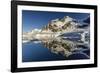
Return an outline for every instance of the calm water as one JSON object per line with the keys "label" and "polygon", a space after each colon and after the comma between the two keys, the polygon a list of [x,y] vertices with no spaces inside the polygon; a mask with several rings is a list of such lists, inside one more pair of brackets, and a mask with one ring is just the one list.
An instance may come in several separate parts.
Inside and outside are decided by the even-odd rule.
{"label": "calm water", "polygon": [[[75,43],[81,43],[79,42],[72,42],[75,41],[80,40],[80,34],[79,36],[75,34],[74,33],[74,37],[72,35],[71,41],[70,38],[66,39],[62,39],[61,41],[61,38],[59,42],[59,40],[53,40],[47,41],[49,40],[40,42],[37,41],[37,43],[33,41],[25,43],[22,44],[22,61],[25,62],[29,62],[44,61],[48,61],[63,60],[70,60],[85,59],[89,59],[90,55],[90,51],[88,46],[86,44],[82,43],[81,45]],[[74,38],[76,35],[77,37],[78,38]],[[66,41],[69,40],[70,40],[70,41]],[[71,37],[71,34],[70,35]]]}

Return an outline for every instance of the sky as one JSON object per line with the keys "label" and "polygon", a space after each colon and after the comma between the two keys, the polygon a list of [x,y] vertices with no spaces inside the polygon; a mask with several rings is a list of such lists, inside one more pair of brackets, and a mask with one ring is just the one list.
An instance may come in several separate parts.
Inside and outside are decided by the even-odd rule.
{"label": "sky", "polygon": [[38,11],[26,10],[22,10],[22,20],[23,32],[27,32],[32,30],[33,29],[40,29],[44,26],[46,25],[52,20],[59,18],[61,19],[62,18],[65,16],[69,16],[75,19],[80,20],[84,19],[89,16],[89,13],[76,13],[72,12],[74,13],[68,12],[53,12],[49,11],[51,12],[45,11]]}

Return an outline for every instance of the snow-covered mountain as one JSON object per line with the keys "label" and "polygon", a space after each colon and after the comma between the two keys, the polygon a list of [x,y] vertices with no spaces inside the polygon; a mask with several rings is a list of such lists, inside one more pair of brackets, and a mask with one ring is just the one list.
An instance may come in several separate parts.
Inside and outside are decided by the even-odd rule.
{"label": "snow-covered mountain", "polygon": [[54,32],[66,30],[71,29],[75,29],[78,24],[79,23],[74,22],[74,19],[68,16],[65,16],[65,17],[61,19],[57,19],[53,20],[52,21],[47,24],[49,25],[43,26],[45,27],[41,30],[43,31],[48,30]]}
{"label": "snow-covered mountain", "polygon": [[86,19],[82,21],[79,21],[68,16],[65,16],[65,17],[61,19],[56,19],[52,20],[48,23],[49,24],[43,27],[45,28],[42,28],[42,31],[47,31],[56,32],[63,31],[67,31],[71,30],[74,31],[74,29],[82,28],[87,27],[90,23],[90,18],[89,17]]}
{"label": "snow-covered mountain", "polygon": [[30,40],[39,39],[37,40],[46,39],[44,40],[49,39],[55,38],[63,34],[72,33],[72,32],[76,32],[80,33],[81,32],[85,33],[85,32],[89,31],[89,27],[86,27],[90,24],[86,23],[82,22],[82,23],[77,22],[77,20],[72,18],[68,16],[66,16],[61,19],[56,19],[52,20],[45,26],[41,29],[33,29],[33,30],[29,32],[23,33],[23,40]]}

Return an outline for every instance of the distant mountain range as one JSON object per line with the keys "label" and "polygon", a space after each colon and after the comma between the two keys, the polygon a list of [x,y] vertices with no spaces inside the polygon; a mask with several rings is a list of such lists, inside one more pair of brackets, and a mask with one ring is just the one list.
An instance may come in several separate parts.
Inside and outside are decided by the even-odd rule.
{"label": "distant mountain range", "polygon": [[62,31],[66,30],[66,31],[70,29],[74,29],[87,27],[88,26],[90,22],[90,18],[89,17],[86,19],[82,21],[81,22],[68,16],[63,17],[65,18],[52,20],[47,24],[49,25],[44,26],[42,29],[42,31],[48,31],[55,32]]}
{"label": "distant mountain range", "polygon": [[61,19],[56,19],[52,20],[45,26],[41,29],[33,29],[32,31],[23,33],[23,40],[27,40],[42,39],[47,39],[48,36],[48,40],[50,38],[52,38],[62,35],[66,33],[67,35],[67,33],[78,32],[78,33],[82,32],[83,33],[88,31],[89,33],[89,27],[87,26],[91,25],[89,23],[89,18],[86,19],[82,21],[81,22],[68,16],[66,16]]}

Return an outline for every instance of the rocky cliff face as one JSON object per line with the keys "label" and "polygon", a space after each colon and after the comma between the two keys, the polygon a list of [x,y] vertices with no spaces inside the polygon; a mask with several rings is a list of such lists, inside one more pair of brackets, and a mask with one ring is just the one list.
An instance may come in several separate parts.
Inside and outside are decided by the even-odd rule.
{"label": "rocky cliff face", "polygon": [[53,20],[52,21],[47,24],[49,25],[43,26],[45,27],[41,30],[44,31],[50,31],[54,32],[66,30],[71,29],[75,29],[77,25],[77,24],[78,23],[74,22],[74,19],[68,16],[65,16],[65,17],[61,19],[57,19]]}
{"label": "rocky cliff face", "polygon": [[[68,16],[63,17],[62,19],[58,19],[52,20],[45,26],[41,29],[33,29],[31,32],[23,33],[23,40],[30,40],[39,39],[37,40],[44,39],[48,39],[55,38],[61,35],[67,33],[65,34],[75,32],[81,33],[80,32],[84,33],[88,31],[89,31],[89,27],[86,26],[88,26],[88,23],[82,24],[85,22],[81,23],[80,23],[76,20]],[[83,27],[87,27],[87,28],[83,28]],[[48,38],[45,38],[46,37]]]}

